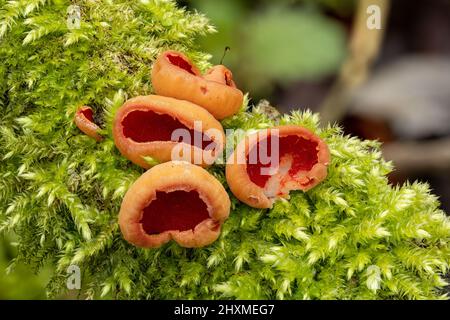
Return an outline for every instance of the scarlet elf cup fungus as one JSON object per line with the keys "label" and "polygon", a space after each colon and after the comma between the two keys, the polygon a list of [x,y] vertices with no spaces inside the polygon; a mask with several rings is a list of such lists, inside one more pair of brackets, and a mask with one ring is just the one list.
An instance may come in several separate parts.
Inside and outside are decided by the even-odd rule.
{"label": "scarlet elf cup fungus", "polygon": [[[255,208],[271,208],[276,198],[288,198],[290,190],[301,190],[306,191],[314,187],[327,177],[327,166],[330,161],[330,153],[325,142],[308,130],[299,126],[285,125],[252,134],[246,137],[239,143],[234,152],[227,161],[226,172],[226,178],[232,192],[241,201]],[[269,159],[262,159],[265,155]]]}
{"label": "scarlet elf cup fungus", "polygon": [[82,132],[100,142],[103,138],[98,132],[101,128],[96,124],[94,123],[93,116],[93,111],[91,107],[87,106],[83,106],[77,109],[75,116],[74,121],[76,125]]}
{"label": "scarlet elf cup fungus", "polygon": [[144,158],[149,156],[159,162],[166,162],[172,160],[183,160],[204,166],[211,165],[222,152],[225,139],[224,131],[220,123],[206,110],[192,103],[167,97],[152,95],[133,98],[129,100],[117,111],[113,125],[113,134],[115,143],[122,155],[139,166],[146,168],[152,167]]}
{"label": "scarlet elf cup fungus", "polygon": [[233,80],[233,77],[231,72],[229,69],[222,65],[216,65],[218,66],[214,66],[207,71],[203,78],[209,81],[214,81],[228,86],[235,87],[237,86]]}
{"label": "scarlet elf cup fungus", "polygon": [[204,77],[203,77],[198,69],[186,56],[179,52],[173,51],[166,51],[161,54],[154,63],[152,71],[152,84],[155,91],[158,95],[171,97],[192,102],[206,109],[216,118],[220,120],[230,116],[238,112],[243,102],[243,93],[236,86],[233,80],[231,71],[222,65],[211,68]]}
{"label": "scarlet elf cup fungus", "polygon": [[228,216],[230,209],[230,200],[228,195],[221,183],[204,169],[183,161],[173,161],[162,164],[156,165],[137,179],[127,192],[123,200],[119,215],[119,225],[125,239],[136,246],[150,248],[158,247],[168,242],[172,239],[184,247],[200,247],[208,245],[215,241],[220,235],[221,226]]}

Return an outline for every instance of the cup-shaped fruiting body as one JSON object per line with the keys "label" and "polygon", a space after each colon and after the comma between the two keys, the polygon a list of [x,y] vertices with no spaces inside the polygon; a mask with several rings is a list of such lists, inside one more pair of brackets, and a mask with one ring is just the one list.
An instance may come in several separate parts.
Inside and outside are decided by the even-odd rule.
{"label": "cup-shaped fruiting body", "polygon": [[237,198],[250,206],[257,208],[271,208],[276,198],[288,198],[290,190],[301,190],[306,191],[314,187],[327,177],[327,166],[330,161],[330,155],[328,147],[324,141],[308,130],[299,126],[287,125],[260,131],[247,136],[238,145],[227,161],[226,172],[226,179],[231,190]]}
{"label": "cup-shaped fruiting body", "polygon": [[176,241],[182,247],[201,247],[209,245],[219,237],[222,223],[228,218],[230,207],[230,200],[228,195],[221,183],[204,169],[183,161],[172,161],[162,164],[156,165],[137,179],[127,192],[123,200],[119,215],[119,225],[125,239],[136,246],[148,248],[156,248],[172,240]]}
{"label": "cup-shaped fruiting body", "polygon": [[77,127],[84,133],[90,137],[94,138],[97,141],[101,141],[103,138],[98,132],[100,129],[98,125],[94,123],[93,115],[93,111],[91,107],[87,106],[81,106],[76,112],[75,116],[74,121]]}
{"label": "cup-shaped fruiting body", "polygon": [[203,77],[205,79],[209,81],[214,81],[231,87],[236,88],[236,84],[233,80],[232,72],[229,69],[222,65],[216,65],[209,69]]}
{"label": "cup-shaped fruiting body", "polygon": [[152,84],[155,91],[158,95],[162,95],[192,102],[206,109],[218,119],[223,119],[237,113],[242,105],[243,101],[243,93],[236,86],[232,78],[231,72],[223,66],[218,66],[214,67],[203,77],[197,68],[184,54],[174,51],[166,51],[161,54],[154,63],[152,71]]}
{"label": "cup-shaped fruiting body", "polygon": [[174,160],[182,160],[203,166],[211,165],[222,152],[225,140],[224,132],[220,123],[206,110],[192,103],[167,97],[152,95],[133,98],[120,107],[116,114],[113,125],[113,133],[115,144],[123,156],[141,167],[148,168],[153,165],[146,160],[148,156],[159,163]]}

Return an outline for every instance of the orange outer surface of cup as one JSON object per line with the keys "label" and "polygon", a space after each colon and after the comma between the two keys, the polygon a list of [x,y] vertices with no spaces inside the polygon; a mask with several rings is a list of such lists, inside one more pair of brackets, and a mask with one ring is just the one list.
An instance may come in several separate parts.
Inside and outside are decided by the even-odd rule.
{"label": "orange outer surface of cup", "polygon": [[100,127],[92,121],[86,117],[83,113],[84,111],[89,110],[92,112],[92,108],[88,106],[81,106],[77,111],[75,115],[74,121],[77,127],[85,134],[99,142],[103,140],[102,136],[98,134]]}
{"label": "orange outer surface of cup", "polygon": [[[252,182],[247,173],[247,164],[240,164],[236,161],[240,155],[245,160],[249,152],[259,141],[256,138],[257,132],[244,138],[238,145],[232,155],[228,159],[226,167],[226,176],[227,182],[232,192],[237,198],[251,207],[260,208],[271,208],[275,199],[270,199],[264,194],[264,189]],[[280,138],[285,136],[296,135],[318,143],[318,162],[308,171],[301,173],[301,178],[310,179],[311,183],[300,190],[306,191],[314,187],[326,178],[327,174],[327,166],[330,161],[330,154],[327,144],[322,140],[304,127],[292,125],[273,127],[278,130]]]}
{"label": "orange outer surface of cup", "polygon": [[[155,91],[158,95],[166,96],[189,101],[198,105],[209,111],[215,118],[220,120],[233,115],[238,112],[243,103],[243,93],[237,88],[231,78],[228,80],[229,85],[217,79],[216,73],[224,72],[224,76],[231,77],[231,72],[223,70],[224,66],[218,66],[221,68],[209,70],[212,74],[207,73],[203,78],[198,70],[184,54],[174,51],[166,51],[161,54],[154,63],[152,71],[152,84]],[[169,55],[176,55],[182,58],[192,66],[193,74],[171,63],[167,57]],[[211,80],[207,79],[211,76]]]}
{"label": "orange outer surface of cup", "polygon": [[[230,209],[230,200],[228,195],[221,183],[204,169],[186,162],[173,161],[158,165],[149,170],[136,180],[124,197],[119,214],[119,225],[125,240],[137,246],[147,248],[156,248],[172,240],[184,247],[201,247],[211,244],[219,237],[222,223],[228,218]],[[143,211],[156,196],[156,191],[164,191],[168,192],[177,190],[191,191],[195,190],[206,204],[210,218],[201,222],[193,229],[184,231],[172,230],[158,234],[150,235],[145,232],[141,223]]]}
{"label": "orange outer surface of cup", "polygon": [[[115,143],[122,155],[134,163],[142,167],[147,169],[151,167],[142,157],[148,156],[160,162],[172,161],[172,149],[180,142],[170,141],[137,142],[127,137],[123,133],[123,127],[122,122],[128,113],[137,110],[149,110],[161,114],[166,114],[174,117],[181,123],[190,129],[194,129],[194,121],[200,121],[201,123],[203,132],[209,129],[214,129],[218,130],[220,136],[209,136],[218,144],[213,157],[218,157],[221,153],[223,149],[225,141],[225,136],[222,125],[208,112],[204,109],[192,103],[171,98],[153,95],[141,96],[130,99],[124,105],[120,107],[116,114],[113,125],[113,135]],[[191,149],[191,158],[182,160],[193,162],[196,158],[204,160],[209,151],[203,150],[195,146],[191,146],[185,145]],[[210,164],[204,161],[199,165],[206,166]]]}

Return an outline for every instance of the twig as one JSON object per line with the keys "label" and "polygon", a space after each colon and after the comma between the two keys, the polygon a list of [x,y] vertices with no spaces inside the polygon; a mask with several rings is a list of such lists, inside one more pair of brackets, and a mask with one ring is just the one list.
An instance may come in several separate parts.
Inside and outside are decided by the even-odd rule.
{"label": "twig", "polygon": [[[354,20],[354,24],[349,46],[349,54],[341,69],[337,79],[321,106],[320,111],[323,125],[332,122],[339,121],[346,113],[351,96],[355,89],[365,82],[368,76],[370,68],[374,60],[378,55],[383,37],[390,4],[390,0],[360,0],[357,9]],[[382,29],[368,29],[367,24],[368,15],[367,8],[372,5],[377,5],[380,9]]]}

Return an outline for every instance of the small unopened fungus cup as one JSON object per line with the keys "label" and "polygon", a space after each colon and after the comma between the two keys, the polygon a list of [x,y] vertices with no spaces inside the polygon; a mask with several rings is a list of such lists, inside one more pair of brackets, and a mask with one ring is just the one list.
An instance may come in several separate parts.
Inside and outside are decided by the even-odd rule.
{"label": "small unopened fungus cup", "polygon": [[222,224],[228,217],[230,209],[230,200],[228,195],[221,183],[204,169],[186,162],[178,161],[173,161],[155,166],[139,177],[126,193],[122,203],[119,215],[119,225],[125,240],[139,247],[150,248],[156,248],[172,240],[176,241],[181,246],[190,248],[207,246],[212,243],[219,237]]}
{"label": "small unopened fungus cup", "polygon": [[77,127],[84,133],[97,141],[100,141],[104,138],[98,133],[100,129],[98,125],[94,123],[93,115],[93,111],[91,107],[87,106],[83,106],[77,109],[75,116],[74,121]]}
{"label": "small unopened fungus cup", "polygon": [[330,161],[330,155],[328,147],[319,137],[303,127],[291,125],[286,125],[254,133],[246,137],[239,143],[234,152],[227,161],[226,170],[226,176],[227,182],[232,192],[238,199],[252,207],[259,208],[271,208],[275,200],[279,198],[288,198],[290,190],[301,190],[306,191],[314,187],[327,177],[327,166]]}
{"label": "small unopened fungus cup", "polygon": [[153,66],[152,73],[152,84],[155,91],[158,95],[166,96],[189,101],[198,105],[206,109],[216,118],[220,120],[233,115],[238,112],[242,105],[243,101],[243,93],[237,87],[233,80],[231,71],[222,65],[212,67],[203,77],[198,69],[184,54],[174,51],[165,51],[158,57]]}
{"label": "small unopened fungus cup", "polygon": [[113,134],[115,143],[122,155],[134,163],[144,168],[149,168],[155,163],[160,163],[175,160],[181,160],[204,166],[211,165],[224,149],[225,135],[221,124],[206,110],[190,102],[154,95],[131,98],[117,111],[113,125]]}

